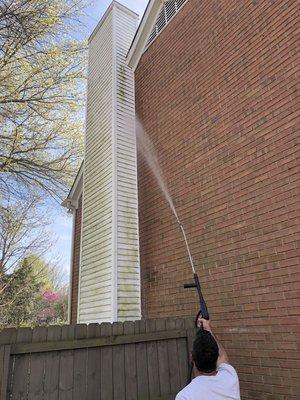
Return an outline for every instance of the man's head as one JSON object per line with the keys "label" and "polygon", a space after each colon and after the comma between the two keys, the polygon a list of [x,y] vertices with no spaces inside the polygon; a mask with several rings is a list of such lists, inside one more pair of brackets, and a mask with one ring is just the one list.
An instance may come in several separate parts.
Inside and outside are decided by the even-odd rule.
{"label": "man's head", "polygon": [[219,355],[219,351],[218,346],[216,341],[210,332],[206,330],[200,330],[197,334],[193,344],[193,348],[192,353],[193,360],[197,368],[201,372],[211,372],[216,370],[217,364],[217,360]]}

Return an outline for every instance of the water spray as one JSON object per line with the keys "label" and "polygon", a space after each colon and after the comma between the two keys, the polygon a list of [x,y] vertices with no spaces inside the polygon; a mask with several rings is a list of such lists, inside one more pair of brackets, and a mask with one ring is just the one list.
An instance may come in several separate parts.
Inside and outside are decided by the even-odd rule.
{"label": "water spray", "polygon": [[[209,320],[209,315],[205,300],[204,300],[198,275],[195,269],[193,260],[184,228],[178,217],[177,213],[163,176],[158,160],[154,147],[150,139],[138,118],[136,120],[137,146],[155,177],[159,186],[163,193],[174,215],[182,233],[188,254],[190,264],[192,269],[194,282],[190,283],[184,284],[185,289],[196,288],[198,296],[200,308],[195,319],[195,327],[203,330],[203,326],[198,327],[198,321],[199,317]],[[191,381],[193,368],[193,363],[191,363],[188,378],[188,383]]]}
{"label": "water spray", "polygon": [[191,266],[193,273],[194,274],[196,273],[195,270],[193,261],[191,253],[189,248],[187,239],[184,228],[183,227],[183,226],[179,220],[177,218],[177,221],[179,225],[183,235],[185,242],[189,258]]}
{"label": "water spray", "polygon": [[184,228],[178,217],[175,207],[166,184],[153,143],[147,134],[140,120],[137,117],[135,123],[136,129],[137,147],[144,158],[148,166],[155,177],[159,186],[167,201],[174,215],[182,233],[186,247],[193,274],[194,282],[184,285],[184,288],[195,288],[198,294],[200,307],[200,310],[195,321],[195,325],[197,326],[197,321],[200,315],[205,319],[209,320],[209,315],[205,301],[202,294],[199,278],[195,270],[193,259],[190,250],[188,242]]}

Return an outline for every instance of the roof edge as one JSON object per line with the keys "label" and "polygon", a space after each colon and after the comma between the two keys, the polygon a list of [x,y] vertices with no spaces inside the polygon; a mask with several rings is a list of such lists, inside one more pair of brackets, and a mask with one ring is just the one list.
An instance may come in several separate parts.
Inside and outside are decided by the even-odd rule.
{"label": "roof edge", "polygon": [[61,203],[62,206],[70,210],[74,210],[74,209],[78,208],[78,202],[83,190],[83,179],[84,167],[84,163],[83,161],[76,176],[67,198]]}
{"label": "roof edge", "polygon": [[146,46],[149,36],[155,24],[160,12],[161,8],[165,1],[166,0],[150,0],[148,4],[142,19],[132,43],[127,55],[126,60],[128,65],[134,70],[135,70],[142,55]]}

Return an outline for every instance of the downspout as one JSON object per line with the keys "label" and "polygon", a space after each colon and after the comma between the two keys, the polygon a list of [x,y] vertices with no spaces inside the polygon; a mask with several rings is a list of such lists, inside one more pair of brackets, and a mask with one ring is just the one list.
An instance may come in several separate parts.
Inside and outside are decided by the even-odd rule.
{"label": "downspout", "polygon": [[74,208],[70,208],[71,211],[72,209],[72,234],[71,247],[70,268],[69,284],[68,303],[68,316],[67,323],[71,325],[71,312],[72,306],[71,308],[72,298],[73,283],[73,279],[74,265],[73,267],[74,260],[74,256],[75,236],[75,229],[76,213],[76,209]]}

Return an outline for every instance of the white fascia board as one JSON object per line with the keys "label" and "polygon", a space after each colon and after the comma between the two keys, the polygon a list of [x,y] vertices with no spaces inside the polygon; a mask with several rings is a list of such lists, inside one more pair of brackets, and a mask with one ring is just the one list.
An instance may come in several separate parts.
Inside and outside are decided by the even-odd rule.
{"label": "white fascia board", "polygon": [[128,14],[132,16],[139,17],[137,13],[134,12],[127,7],[123,5],[117,1],[113,0],[110,5],[97,25],[88,39],[88,42],[90,42],[93,38],[102,25],[106,19],[110,14],[113,7],[116,7],[120,9]]}
{"label": "white fascia board", "polygon": [[127,64],[134,70],[135,70],[144,51],[146,47],[149,36],[152,31],[161,10],[162,5],[164,4],[165,0],[150,0],[148,5],[133,41],[126,58]]}
{"label": "white fascia board", "polygon": [[78,208],[78,202],[83,190],[83,181],[84,163],[82,163],[70,191],[67,198],[63,201],[61,205],[71,211]]}

